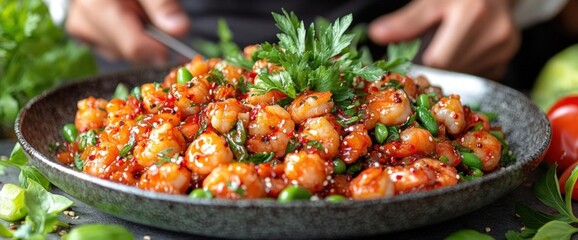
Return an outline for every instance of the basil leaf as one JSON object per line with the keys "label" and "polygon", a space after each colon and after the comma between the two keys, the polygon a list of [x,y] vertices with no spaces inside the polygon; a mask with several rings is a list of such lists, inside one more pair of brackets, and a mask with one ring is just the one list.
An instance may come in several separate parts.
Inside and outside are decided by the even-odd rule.
{"label": "basil leaf", "polygon": [[507,240],[518,240],[531,239],[535,234],[537,230],[528,228],[525,228],[525,229],[519,232],[518,232],[511,230],[507,232],[506,232],[505,236]]}
{"label": "basil leaf", "polygon": [[19,165],[26,165],[28,161],[27,157],[24,152],[20,145],[21,144],[16,144],[13,149],[11,153],[10,157],[8,161],[14,164]]}
{"label": "basil leaf", "polygon": [[515,208],[516,212],[520,217],[523,223],[526,228],[534,229],[538,229],[548,222],[557,219],[554,215],[547,214],[543,212],[536,211],[523,204],[517,203]]}
{"label": "basil leaf", "polygon": [[481,233],[477,231],[469,229],[465,229],[453,233],[445,238],[445,240],[494,240],[494,238],[486,234]]}
{"label": "basil leaf", "polygon": [[71,230],[68,234],[63,237],[63,240],[70,240],[101,239],[128,240],[132,240],[135,239],[133,234],[129,230],[124,227],[118,225],[106,224],[87,224],[75,228]]}
{"label": "basil leaf", "polygon": [[30,181],[28,187],[25,191],[25,205],[28,211],[27,224],[30,220],[32,227],[32,232],[38,234],[46,234],[53,231],[54,227],[59,224],[57,214],[67,208],[73,205],[73,202],[65,197],[53,194],[47,191],[39,184],[34,181]]}
{"label": "basil leaf", "polygon": [[537,198],[546,205],[555,209],[559,212],[567,216],[573,216],[573,214],[567,211],[566,206],[562,198],[560,193],[558,180],[556,174],[556,169],[557,165],[551,166],[546,174],[541,176],[534,184],[533,187],[534,192]]}
{"label": "basil leaf", "polygon": [[577,220],[573,213],[572,204],[572,198],[574,186],[576,183],[577,178],[578,180],[578,167],[575,167],[572,171],[571,175],[570,176],[567,180],[564,187],[566,192],[565,194],[566,208],[567,212],[568,212],[573,215],[569,216],[572,220],[577,221]]}
{"label": "basil leaf", "polygon": [[11,238],[13,235],[12,231],[11,231],[5,226],[1,223],[0,224],[0,237],[7,238]]}
{"label": "basil leaf", "polygon": [[19,167],[20,171],[19,180],[20,185],[22,188],[26,188],[29,186],[30,182],[35,182],[44,188],[44,189],[49,190],[50,188],[50,181],[43,175],[39,171],[36,167],[27,165]]}
{"label": "basil leaf", "polygon": [[578,228],[574,227],[568,223],[560,221],[551,221],[546,224],[538,230],[533,238],[535,240],[557,239],[559,240],[570,239],[574,233],[578,232]]}

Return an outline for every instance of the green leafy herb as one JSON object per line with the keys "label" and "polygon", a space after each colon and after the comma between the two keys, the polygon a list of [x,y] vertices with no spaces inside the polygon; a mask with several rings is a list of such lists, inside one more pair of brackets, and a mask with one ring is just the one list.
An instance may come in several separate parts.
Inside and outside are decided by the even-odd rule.
{"label": "green leafy herb", "polygon": [[306,145],[310,147],[313,147],[319,150],[323,150],[324,148],[321,142],[317,140],[311,140],[307,141]]}
{"label": "green leafy herb", "polygon": [[25,205],[28,211],[28,215],[25,224],[19,227],[19,228],[14,234],[14,238],[27,239],[44,239],[37,237],[44,236],[48,233],[52,232],[55,227],[63,224],[57,219],[57,214],[68,208],[74,204],[72,201],[65,197],[48,192],[39,184],[31,180],[29,185],[25,192]]}
{"label": "green leafy herb", "polygon": [[24,152],[19,144],[16,144],[8,161],[0,161],[0,166],[8,167],[12,167],[16,168],[20,170],[19,181],[21,187],[26,188],[28,185],[30,179],[34,180],[46,189],[50,189],[50,182],[33,166],[26,165],[28,161]]}
{"label": "green leafy herb", "polygon": [[124,227],[119,225],[107,224],[87,224],[75,228],[70,231],[67,235],[63,236],[62,240],[75,240],[96,239],[133,240],[135,239],[133,234],[129,230]]}
{"label": "green leafy herb", "polygon": [[445,238],[445,240],[494,240],[494,238],[486,234],[481,233],[477,231],[469,229],[465,229],[453,233]]}
{"label": "green leafy herb", "polygon": [[301,143],[296,137],[292,137],[289,141],[286,148],[286,153],[290,153],[294,152],[301,147]]}
{"label": "green leafy herb", "polygon": [[112,98],[115,99],[121,99],[126,101],[128,99],[129,91],[127,87],[122,83],[119,83],[116,88],[113,94]]}
{"label": "green leafy herb", "polygon": [[578,229],[572,225],[578,223],[578,220],[573,213],[572,204],[572,191],[578,177],[578,168],[574,168],[571,175],[568,179],[565,186],[566,196],[564,200],[560,193],[556,171],[556,165],[552,165],[549,169],[547,173],[539,178],[533,185],[533,189],[536,196],[541,202],[554,209],[557,210],[558,214],[553,215],[538,211],[533,210],[522,204],[516,205],[516,212],[520,217],[525,226],[525,230],[520,232],[510,231],[506,234],[507,239],[511,240],[516,239],[570,239],[573,234],[578,232]]}
{"label": "green leafy herb", "polygon": [[173,162],[177,162],[179,157],[179,154],[173,154],[173,156],[168,156],[175,151],[171,148],[168,148],[158,153],[157,155],[159,158],[159,162],[158,160],[155,164],[156,166],[160,166],[166,163]]}
{"label": "green leafy herb", "polygon": [[231,191],[236,193],[241,197],[245,196],[244,195],[244,190],[241,185],[238,184],[240,183],[227,181],[226,184],[227,188]]}
{"label": "green leafy herb", "polygon": [[554,220],[556,221],[551,221],[547,223],[539,229],[537,231],[533,238],[533,239],[537,240],[546,239],[570,239],[574,233],[578,232],[578,228],[575,227],[565,222]]}
{"label": "green leafy herb", "polygon": [[249,157],[247,160],[249,162],[256,164],[266,163],[271,161],[274,159],[275,153],[273,152],[260,152],[262,153],[257,153],[250,156]]}
{"label": "green leafy herb", "polygon": [[408,71],[411,64],[411,60],[414,58],[418,51],[420,46],[420,41],[421,40],[417,39],[412,41],[399,43],[400,44],[392,44],[388,45],[388,61],[380,60],[375,63],[378,67],[384,70],[397,73],[404,74]]}
{"label": "green leafy herb", "polygon": [[217,84],[218,85],[223,85],[226,83],[224,79],[224,75],[223,75],[222,71],[216,69],[212,69],[211,68],[209,77],[207,77],[207,79],[209,82],[213,82]]}
{"label": "green leafy herb", "polygon": [[0,223],[0,237],[6,238],[10,238],[14,236],[13,235],[12,231],[10,231],[7,227]]}
{"label": "green leafy herb", "polygon": [[128,141],[122,148],[119,155],[124,158],[130,155],[131,153],[131,151],[134,147],[136,143],[136,134],[133,133],[132,132]]}
{"label": "green leafy herb", "polygon": [[65,80],[72,79],[96,73],[97,68],[89,49],[80,47],[65,35],[63,30],[54,24],[47,9],[42,0],[5,0],[0,2],[1,15],[0,28],[0,87],[0,123],[5,126],[12,126],[20,107],[24,105],[29,99],[49,88],[57,85]]}
{"label": "green leafy herb", "polygon": [[95,131],[93,130],[89,130],[89,131],[81,133],[79,136],[78,145],[80,151],[84,151],[84,150],[88,145],[95,146],[97,142],[97,136]]}
{"label": "green leafy herb", "polygon": [[322,91],[331,91],[333,100],[339,105],[348,103],[355,95],[353,81],[356,76],[369,80],[378,80],[388,71],[400,71],[409,66],[409,62],[419,47],[419,42],[406,43],[390,47],[390,61],[377,64],[368,64],[366,56],[362,56],[355,48],[354,44],[355,35],[346,33],[352,21],[352,16],[348,15],[337,19],[332,23],[320,20],[317,25],[313,24],[307,27],[293,12],[289,13],[283,10],[282,14],[272,13],[277,26],[281,31],[277,36],[280,41],[276,44],[262,44],[260,49],[254,53],[253,60],[264,59],[273,64],[283,67],[282,70],[270,72],[266,71],[260,73],[254,87],[262,94],[272,90],[279,90],[293,99],[305,90]]}
{"label": "green leafy herb", "polygon": [[358,161],[353,164],[349,165],[346,170],[345,173],[346,174],[354,176],[361,172],[362,168],[361,163]]}
{"label": "green leafy herb", "polygon": [[84,160],[80,157],[80,154],[75,154],[74,157],[74,165],[79,171],[83,171],[84,164]]}
{"label": "green leafy herb", "polygon": [[387,143],[400,139],[400,130],[398,127],[394,126],[387,126],[388,134],[388,136],[386,140],[384,141]]}

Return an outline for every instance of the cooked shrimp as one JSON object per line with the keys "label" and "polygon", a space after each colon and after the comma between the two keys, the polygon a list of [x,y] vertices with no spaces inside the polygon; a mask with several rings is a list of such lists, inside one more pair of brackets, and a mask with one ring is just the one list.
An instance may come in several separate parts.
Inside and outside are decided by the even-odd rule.
{"label": "cooked shrimp", "polygon": [[[340,136],[336,128],[338,124],[330,121],[327,116],[322,116],[320,117],[312,118],[308,119],[302,124],[301,131],[299,136],[302,138],[302,142],[316,141],[321,144],[319,146],[311,145],[306,144],[305,149],[313,149],[317,151],[321,158],[330,160],[338,154],[340,142]],[[322,149],[317,149],[318,146]]]}
{"label": "cooked shrimp", "polygon": [[205,74],[206,74],[210,71],[210,67],[208,63],[199,55],[196,55],[189,63],[185,65],[185,68],[190,72],[193,77],[198,76]]}
{"label": "cooked shrimp", "polygon": [[320,116],[329,113],[333,107],[334,103],[331,99],[332,93],[330,92],[319,92],[307,91],[298,96],[291,104],[287,109],[291,116],[294,121],[299,124],[305,121],[306,119]]}
{"label": "cooked shrimp", "polygon": [[245,100],[247,104],[248,103],[252,105],[275,105],[278,101],[287,97],[285,94],[277,90],[273,90],[263,94],[257,94],[257,90],[253,88],[252,88],[250,89],[249,90],[248,96]]}
{"label": "cooked shrimp", "polygon": [[228,145],[225,138],[212,131],[208,130],[196,138],[188,147],[185,154],[185,161],[187,168],[197,174],[203,176],[207,175],[221,164],[226,164],[233,161],[233,154]]}
{"label": "cooked shrimp", "polygon": [[192,80],[184,84],[173,84],[170,91],[171,94],[174,98],[176,108],[177,106],[177,111],[189,115],[196,114],[200,112],[200,104],[210,102],[211,98],[210,92],[211,88],[209,82],[203,77],[194,77]]}
{"label": "cooked shrimp", "polygon": [[106,141],[110,143],[115,144],[119,150],[122,149],[125,144],[127,144],[131,136],[131,128],[137,125],[133,120],[125,120],[114,123],[107,124],[103,131],[99,135],[99,141]]}
{"label": "cooked shrimp", "polygon": [[216,129],[219,133],[224,134],[229,132],[233,128],[235,124],[238,120],[238,115],[248,111],[237,99],[231,98],[224,101],[217,102],[213,102],[208,104],[206,110],[206,116],[212,127]]}
{"label": "cooked shrimp", "polygon": [[403,85],[403,89],[410,97],[415,99],[417,96],[417,87],[415,82],[412,78],[396,73],[389,73],[384,75],[382,79],[378,81],[369,82],[367,86],[367,92],[375,92],[384,90],[388,83],[392,81],[397,81],[398,83]]}
{"label": "cooked shrimp", "polygon": [[436,155],[441,158],[442,156],[446,158],[447,160],[446,164],[447,164],[454,167],[460,164],[461,160],[461,156],[459,152],[455,149],[452,143],[444,141],[445,142],[440,142],[436,143]]}
{"label": "cooked shrimp", "polygon": [[357,200],[364,199],[371,199],[385,197],[390,197],[394,195],[394,185],[387,171],[386,171],[381,167],[375,168],[371,167],[361,172],[356,178],[355,178],[350,182],[349,189],[352,198]]}
{"label": "cooked shrimp", "polygon": [[153,114],[158,112],[167,106],[166,105],[168,101],[169,96],[167,92],[163,91],[163,88],[157,84],[148,83],[141,86],[142,97],[142,101],[145,113]]}
{"label": "cooked shrimp", "polygon": [[89,145],[82,154],[81,158],[85,160],[83,167],[83,172],[101,178],[111,180],[117,182],[131,185],[136,183],[135,173],[137,173],[140,169],[133,159],[119,158],[119,151],[114,144],[106,142],[101,142],[95,146]]}
{"label": "cooked shrimp", "polygon": [[367,98],[368,104],[364,107],[365,113],[365,124],[367,129],[369,130],[374,128],[376,123],[379,122],[385,125],[390,126],[400,125],[406,122],[413,113],[410,102],[406,93],[403,90],[387,89],[382,91],[374,92],[369,93]]}
{"label": "cooked shrimp", "polygon": [[322,190],[325,186],[328,175],[327,166],[326,162],[316,153],[309,153],[305,151],[300,151],[297,153],[289,153],[285,158],[285,174],[288,180],[292,181],[292,182],[315,192]]}
{"label": "cooked shrimp", "polygon": [[235,98],[236,96],[236,90],[232,85],[228,84],[223,84],[225,85],[219,85],[215,87],[212,92],[213,96],[213,99],[217,101],[223,101],[230,98]]}
{"label": "cooked shrimp", "polygon": [[77,103],[78,110],[75,117],[75,125],[79,132],[84,132],[90,130],[96,130],[102,127],[106,124],[106,120],[107,114],[106,109],[107,101],[103,99],[97,99],[93,97],[89,97],[81,100]]}
{"label": "cooked shrimp", "polygon": [[153,165],[146,170],[141,177],[137,185],[141,189],[158,192],[173,194],[185,194],[191,185],[191,172],[183,166],[173,162],[166,162],[159,166]]}
{"label": "cooked shrimp", "polygon": [[247,149],[253,153],[266,152],[275,152],[275,157],[280,158],[285,156],[286,146],[294,132],[295,124],[287,111],[278,105],[273,105],[269,106],[259,106],[252,111],[248,128],[249,135],[246,144]]}
{"label": "cooked shrimp", "polygon": [[254,165],[237,162],[234,163],[222,165],[214,169],[203,181],[203,188],[209,190],[215,197],[219,198],[238,199],[245,198],[247,199],[262,198],[266,196],[264,183],[258,175]]}
{"label": "cooked shrimp", "polygon": [[495,137],[489,133],[485,131],[473,131],[465,134],[460,140],[461,145],[466,147],[472,149],[474,154],[479,157],[482,162],[482,169],[484,172],[488,172],[494,170],[499,164],[501,157],[501,152],[502,146],[500,141]]}
{"label": "cooked shrimp", "polygon": [[429,131],[421,128],[413,127],[409,127],[401,132],[399,141],[395,141],[390,143],[385,144],[382,148],[388,156],[399,158],[407,157],[414,155],[431,155],[435,150],[435,145],[433,137]]}
{"label": "cooked shrimp", "polygon": [[110,124],[118,122],[122,120],[132,120],[138,115],[142,114],[141,106],[141,102],[136,99],[130,95],[127,101],[120,99],[114,99],[110,100],[106,106],[107,118],[107,124]]}
{"label": "cooked shrimp", "polygon": [[163,123],[150,131],[149,138],[142,141],[138,141],[134,149],[133,153],[138,163],[144,167],[148,167],[159,161],[161,157],[167,157],[171,158],[180,154],[185,147],[185,140],[180,131],[169,123]]}
{"label": "cooked shrimp", "polygon": [[431,107],[431,111],[434,117],[438,123],[445,125],[447,132],[455,136],[461,133],[467,126],[466,121],[465,115],[460,99],[460,95],[449,95],[448,97],[444,97]]}
{"label": "cooked shrimp", "polygon": [[242,78],[243,70],[242,68],[238,67],[228,64],[226,64],[220,69],[223,75],[225,81],[229,83],[230,84],[236,84]]}
{"label": "cooked shrimp", "polygon": [[394,181],[395,193],[398,194],[422,190],[426,190],[449,186],[454,185],[458,183],[459,177],[455,168],[431,158],[423,158],[415,161],[413,164],[402,166],[387,167],[385,171],[389,173],[391,181]]}
{"label": "cooked shrimp", "polygon": [[365,127],[365,125],[361,124],[357,124],[344,129],[349,133],[343,140],[340,146],[339,151],[339,156],[345,163],[350,164],[354,163],[358,159],[366,154],[371,146],[372,142]]}

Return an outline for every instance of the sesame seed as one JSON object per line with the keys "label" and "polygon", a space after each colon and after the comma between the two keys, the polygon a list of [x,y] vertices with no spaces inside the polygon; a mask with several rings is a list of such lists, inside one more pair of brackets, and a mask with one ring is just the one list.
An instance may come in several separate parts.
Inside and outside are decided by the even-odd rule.
{"label": "sesame seed", "polygon": [[146,235],[143,237],[143,240],[152,240],[152,238],[150,236]]}
{"label": "sesame seed", "polygon": [[490,227],[486,227],[485,230],[486,234],[487,233],[491,232],[491,228]]}

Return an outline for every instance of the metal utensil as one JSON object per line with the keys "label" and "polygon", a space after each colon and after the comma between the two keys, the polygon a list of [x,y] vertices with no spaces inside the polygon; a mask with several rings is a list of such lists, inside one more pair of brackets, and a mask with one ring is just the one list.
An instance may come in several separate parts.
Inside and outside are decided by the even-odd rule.
{"label": "metal utensil", "polygon": [[150,24],[146,24],[145,27],[147,34],[159,41],[168,47],[188,58],[191,59],[200,54],[185,44]]}

